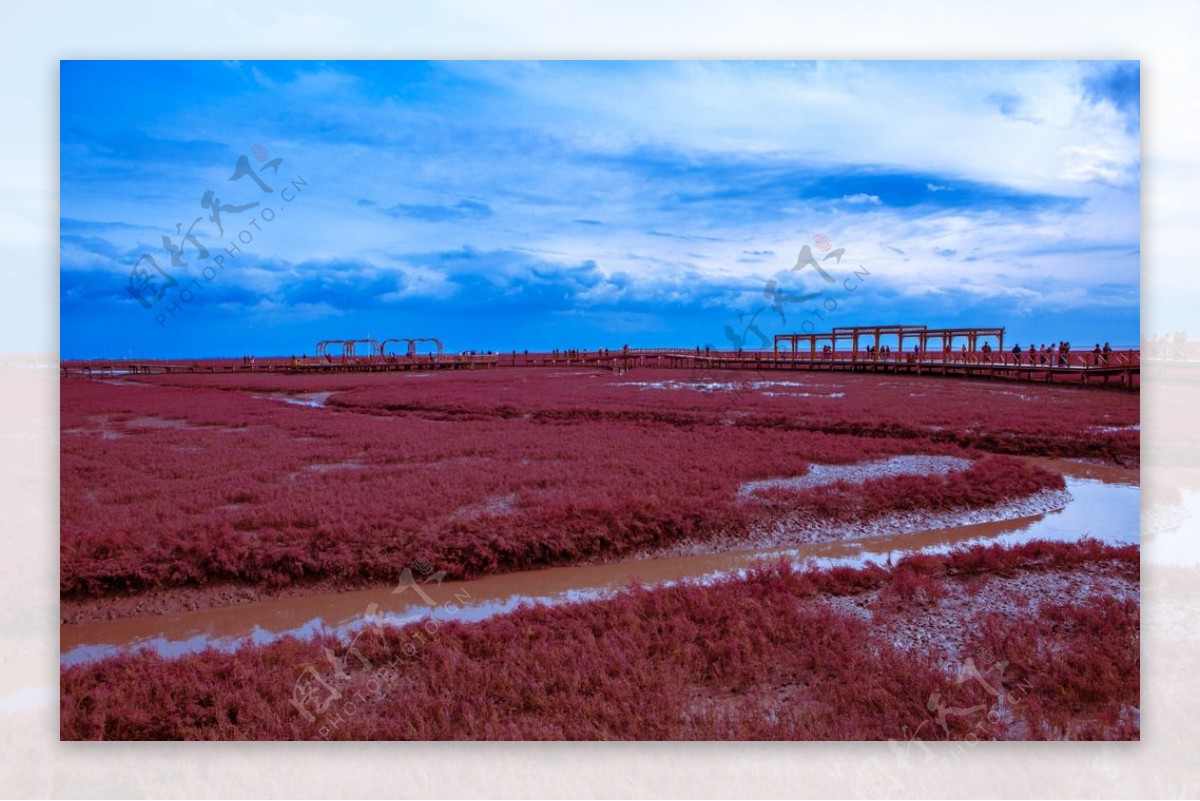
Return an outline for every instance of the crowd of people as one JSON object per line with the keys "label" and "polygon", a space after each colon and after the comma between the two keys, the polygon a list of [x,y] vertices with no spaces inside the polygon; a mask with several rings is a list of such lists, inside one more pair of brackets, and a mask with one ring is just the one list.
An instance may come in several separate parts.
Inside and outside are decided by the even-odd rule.
{"label": "crowd of people", "polygon": [[[1045,365],[1065,367],[1071,365],[1071,343],[1065,340],[1052,345],[1031,343],[1026,349],[1017,343],[1011,350],[1013,364]],[[996,361],[995,350],[990,343],[983,343],[976,351],[969,350],[967,344],[962,344],[955,355],[952,350],[946,354],[947,358],[965,363],[992,363]],[[865,349],[866,359],[884,361],[901,357],[888,345],[868,345]],[[1102,345],[1096,342],[1088,363],[1095,366],[1109,365],[1113,348],[1106,342]],[[911,352],[902,356],[907,363],[919,361],[923,352],[919,344],[914,346]],[[835,351],[831,345],[825,345],[820,349],[823,360],[832,360]],[[1008,359],[999,360],[1008,363]]]}
{"label": "crowd of people", "polygon": [[[1019,343],[1013,346],[1012,352],[1015,363],[1020,364],[1025,360],[1030,365],[1046,365],[1066,367],[1071,365],[1071,342],[1063,340],[1054,345],[1048,345],[1044,343],[1039,346],[1032,343],[1023,351]],[[1109,343],[1105,342],[1102,346],[1097,342],[1091,352],[1090,365],[1095,366],[1108,365],[1111,359],[1112,349]]]}
{"label": "crowd of people", "polygon": [[[1113,349],[1108,342],[1095,344],[1089,355],[1072,359],[1072,347],[1069,341],[1064,340],[1053,344],[1041,344],[1031,343],[1026,347],[1016,343],[1011,350],[1011,359],[999,358],[1001,362],[1020,365],[1063,367],[1076,366],[1105,366],[1111,363]],[[962,344],[956,355],[951,351],[946,353],[946,358],[964,363],[992,363],[998,361],[991,343],[983,343],[976,351],[969,350],[967,344]],[[866,348],[867,358],[884,360],[893,359],[893,351],[889,345],[871,345]],[[919,361],[923,352],[919,343],[904,359],[910,363]],[[833,359],[833,350],[831,346],[827,345],[822,348],[822,355],[827,359]]]}

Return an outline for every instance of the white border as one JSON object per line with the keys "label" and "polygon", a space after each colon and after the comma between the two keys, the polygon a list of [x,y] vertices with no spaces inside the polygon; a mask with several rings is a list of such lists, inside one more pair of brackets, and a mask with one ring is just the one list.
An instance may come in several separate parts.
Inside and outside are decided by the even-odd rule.
{"label": "white border", "polygon": [[[1200,184],[1200,93],[1196,89],[1200,4],[1180,2],[878,2],[827,0],[819,3],[614,0],[583,2],[453,0],[434,4],[363,2],[219,3],[199,1],[172,5],[137,2],[23,4],[6,8],[7,36],[0,79],[6,106],[0,150],[0,352],[40,353],[53,366],[58,339],[57,218],[58,58],[469,58],[514,57],[691,58],[1141,58],[1143,87],[1143,329],[1148,335],[1182,328],[1199,336],[1200,284],[1190,270],[1196,247],[1187,216]],[[1199,792],[1196,668],[1200,654],[1200,595],[1167,569],[1171,552],[1145,553],[1142,744],[1005,744],[945,752],[915,780],[881,781],[871,772],[890,759],[886,745],[821,743],[715,744],[60,744],[57,739],[57,373],[0,364],[3,383],[0,566],[0,775],[6,796],[562,797],[957,796],[1196,796]],[[1198,390],[1151,378],[1144,382],[1145,503],[1184,480],[1194,485],[1200,433],[1194,420],[1170,407],[1172,393]],[[1193,540],[1200,532],[1191,520],[1171,536]]]}

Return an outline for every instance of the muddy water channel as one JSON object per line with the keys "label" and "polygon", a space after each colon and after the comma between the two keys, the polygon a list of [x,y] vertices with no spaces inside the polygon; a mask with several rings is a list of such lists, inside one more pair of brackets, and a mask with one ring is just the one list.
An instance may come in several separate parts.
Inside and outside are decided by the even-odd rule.
{"label": "muddy water channel", "polygon": [[1009,520],[790,547],[737,551],[558,568],[500,575],[467,582],[437,581],[435,574],[413,573],[413,583],[366,590],[272,600],[221,608],[61,627],[60,658],[63,666],[88,662],[131,649],[149,648],[165,656],[176,656],[212,647],[229,650],[244,642],[265,643],[285,635],[304,637],[323,630],[346,635],[378,623],[401,625],[424,619],[474,621],[514,609],[522,603],[555,603],[600,598],[635,581],[650,585],[686,580],[705,580],[735,574],[758,560],[783,558],[802,564],[811,560],[820,565],[882,563],[908,553],[942,551],[961,545],[984,543],[1012,544],[1034,539],[1069,541],[1088,536],[1113,544],[1139,543],[1139,498],[1138,471],[1055,460],[1034,460],[1064,475],[1072,501],[1058,511]]}

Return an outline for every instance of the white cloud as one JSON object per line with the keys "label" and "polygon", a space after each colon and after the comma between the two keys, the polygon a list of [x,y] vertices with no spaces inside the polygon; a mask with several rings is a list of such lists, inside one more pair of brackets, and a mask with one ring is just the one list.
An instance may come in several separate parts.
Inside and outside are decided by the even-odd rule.
{"label": "white cloud", "polygon": [[[1112,154],[1118,180],[1136,181],[1140,141],[1110,104],[1086,101],[1082,84],[1088,66],[1070,62],[837,62],[809,63],[671,62],[617,70],[578,65],[550,70],[544,66],[508,62],[501,64],[457,64],[454,68],[518,96],[550,131],[590,147],[618,151],[638,146],[659,146],[704,153],[731,152],[774,156],[833,166],[872,163],[917,172],[928,172],[1031,190],[1081,193],[1079,171],[1062,163],[1061,154],[1070,147],[1099,147]],[[1015,119],[1004,115],[990,98],[999,93],[1019,97],[1030,118]]]}
{"label": "white cloud", "polygon": [[[505,286],[521,279],[520,264],[500,261],[476,268],[452,255],[465,248],[482,253],[528,251],[550,265],[574,266],[593,261],[602,274],[626,273],[629,283],[600,283],[576,292],[577,303],[610,305],[642,299],[678,304],[727,289],[752,307],[769,277],[801,282],[803,292],[823,289],[814,271],[789,272],[801,247],[822,232],[847,251],[843,263],[826,265],[843,277],[861,264],[886,287],[955,289],[968,277],[968,293],[1016,300],[1030,308],[1073,303],[1101,284],[1136,285],[1138,228],[1137,147],[1115,113],[1082,106],[1072,64],[970,64],[939,67],[865,64],[767,65],[682,63],[615,65],[456,63],[440,67],[473,78],[462,97],[450,89],[423,104],[361,96],[369,80],[310,67],[273,88],[314,100],[295,106],[294,134],[270,144],[312,185],[238,257],[239,270],[222,278],[261,293],[276,290],[292,277],[252,266],[260,256],[281,265],[350,259],[396,274],[395,289],[380,295],[385,302],[447,299],[463,288],[433,267],[437,254],[449,254],[453,274],[474,269]],[[466,197],[488,205],[492,215],[462,224],[389,216],[381,211],[397,204],[455,205]],[[959,180],[1053,193],[1087,200],[1075,206],[985,200],[960,189]],[[1016,92],[1044,124],[1004,117],[987,98],[999,90]],[[779,189],[773,178],[791,172],[832,178],[825,190]],[[899,177],[898,189],[870,182],[838,183],[841,165],[873,167],[882,181]],[[361,140],[308,134],[307,125],[324,131],[328,120],[362,134]],[[169,221],[179,214],[155,206],[116,219]],[[765,204],[753,181],[776,194]],[[746,250],[773,254],[748,264]],[[527,150],[511,158],[513,142]]]}

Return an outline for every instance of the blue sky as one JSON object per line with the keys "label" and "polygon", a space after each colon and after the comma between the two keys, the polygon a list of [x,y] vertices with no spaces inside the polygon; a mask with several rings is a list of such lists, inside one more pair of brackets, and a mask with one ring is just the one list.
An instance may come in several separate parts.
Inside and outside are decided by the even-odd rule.
{"label": "blue sky", "polygon": [[[744,333],[750,320],[765,334],[859,324],[1004,325],[1019,340],[1136,343],[1139,324],[1140,75],[1137,62],[63,62],[61,66],[61,351],[64,358],[311,354],[319,338],[438,336],[454,351],[710,344],[730,348],[725,327]],[[821,258],[818,235],[843,254],[822,263],[834,282],[794,265],[804,245]],[[785,299],[776,311],[764,290],[774,287]],[[130,284],[135,267],[155,280]]]}

